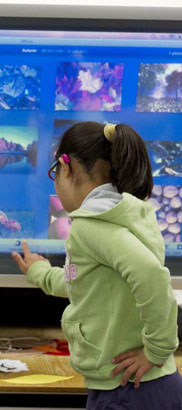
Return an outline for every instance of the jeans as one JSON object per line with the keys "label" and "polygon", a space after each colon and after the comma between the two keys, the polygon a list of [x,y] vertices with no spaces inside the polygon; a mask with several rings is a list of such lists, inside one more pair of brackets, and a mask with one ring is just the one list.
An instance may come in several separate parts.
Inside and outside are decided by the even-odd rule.
{"label": "jeans", "polygon": [[182,410],[182,377],[177,370],[175,373],[153,380],[145,382],[141,382],[139,388],[135,388],[133,383],[129,382],[125,387],[120,386],[112,390],[95,390],[89,389],[86,410]]}

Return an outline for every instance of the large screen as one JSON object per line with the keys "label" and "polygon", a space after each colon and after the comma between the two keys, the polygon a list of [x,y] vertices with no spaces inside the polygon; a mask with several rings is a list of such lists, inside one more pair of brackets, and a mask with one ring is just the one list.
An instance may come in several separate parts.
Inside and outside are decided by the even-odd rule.
{"label": "large screen", "polygon": [[8,263],[3,262],[11,259],[11,251],[21,251],[21,240],[26,239],[32,251],[48,255],[65,255],[65,241],[70,231],[70,220],[56,195],[53,182],[48,177],[48,170],[54,159],[54,154],[62,134],[72,125],[80,121],[97,121],[103,123],[125,123],[134,128],[144,138],[151,162],[154,182],[153,192],[151,199],[166,246],[166,258],[182,258],[182,77],[182,34],[178,33],[106,31],[30,30],[5,30],[0,30],[0,211],[0,273],[9,273]]}

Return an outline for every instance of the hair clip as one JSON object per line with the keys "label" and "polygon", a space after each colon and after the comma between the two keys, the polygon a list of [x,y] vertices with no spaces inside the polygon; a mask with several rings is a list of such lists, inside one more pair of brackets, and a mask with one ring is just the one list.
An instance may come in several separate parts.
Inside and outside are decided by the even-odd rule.
{"label": "hair clip", "polygon": [[106,138],[107,139],[111,142],[112,142],[116,134],[116,125],[114,124],[110,124],[110,123],[106,125],[105,126],[103,131],[104,133],[104,135]]}
{"label": "hair clip", "polygon": [[70,161],[70,159],[68,155],[66,154],[62,154],[61,157],[63,159],[65,163],[69,163]]}

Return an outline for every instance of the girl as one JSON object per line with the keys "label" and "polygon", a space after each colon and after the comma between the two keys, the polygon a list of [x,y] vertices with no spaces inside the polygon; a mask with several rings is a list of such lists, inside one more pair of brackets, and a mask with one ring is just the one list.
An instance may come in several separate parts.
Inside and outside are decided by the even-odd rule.
{"label": "girl", "polygon": [[95,122],[82,122],[75,125],[65,132],[57,150],[56,162],[49,172],[49,176],[55,180],[55,189],[64,207],[70,214],[72,221],[71,230],[66,243],[67,254],[64,268],[52,267],[46,259],[29,251],[27,244],[23,242],[24,259],[14,251],[13,257],[30,282],[42,288],[45,293],[62,297],[68,297],[70,302],[62,317],[62,329],[69,343],[71,363],[74,369],[84,375],[88,393],[87,410],[182,410],[182,378],[178,372],[173,354],[178,347],[177,326],[177,305],[170,282],[170,273],[164,265],[164,245],[152,206],[148,200],[152,190],[152,181],[151,168],[144,142],[138,134],[128,126],[109,124],[105,126]]}

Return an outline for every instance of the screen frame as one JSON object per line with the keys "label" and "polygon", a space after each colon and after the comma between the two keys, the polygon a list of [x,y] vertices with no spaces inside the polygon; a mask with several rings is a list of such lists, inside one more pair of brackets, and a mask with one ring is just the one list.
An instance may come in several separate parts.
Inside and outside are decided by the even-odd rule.
{"label": "screen frame", "polygon": [[78,18],[43,18],[35,17],[37,18],[27,17],[0,17],[0,29],[19,30],[35,30],[42,31],[40,30],[57,31],[93,31],[104,32],[108,31],[113,32],[141,32],[176,33],[182,33],[182,22],[179,20],[154,20],[150,19],[145,20],[127,19],[106,19]]}
{"label": "screen frame", "polygon": [[[158,20],[142,19],[133,18],[134,14],[133,8],[120,7],[120,15],[121,9],[125,10],[125,14],[122,14],[122,19],[114,18],[107,19],[104,12],[104,18],[98,18],[96,19],[83,17],[83,6],[82,9],[82,18],[76,18],[64,17],[60,18],[34,17],[13,17],[12,15],[4,17],[0,17],[0,30],[39,30],[70,31],[95,31],[102,32],[106,31],[115,32],[144,32],[173,33],[182,33],[182,24],[180,20],[176,20],[173,14],[173,20],[168,20],[166,17],[166,11],[169,18],[170,14],[170,11],[168,7],[163,14],[167,20],[162,19]],[[24,275],[15,273],[7,275],[0,274],[0,287],[33,287],[26,279]],[[174,289],[182,289],[182,273],[180,277],[181,258],[171,257],[166,257],[166,266],[170,269],[172,276],[172,282]],[[182,9],[175,8],[176,16],[179,19],[179,14],[182,18]],[[51,259],[52,259],[54,266],[58,259],[57,255],[52,255]],[[26,16],[27,5],[24,6],[24,13]],[[124,17],[124,15],[128,17],[129,9],[131,17],[130,19]],[[36,7],[32,7],[32,12],[35,11]],[[86,16],[90,7],[86,7],[87,11]],[[145,9],[149,12],[149,8],[142,8]],[[117,11],[118,7],[115,7],[115,12]],[[160,15],[158,7],[158,18]],[[69,6],[66,11],[70,11]],[[2,7],[0,5],[0,13]],[[98,6],[96,10],[100,9]]]}

